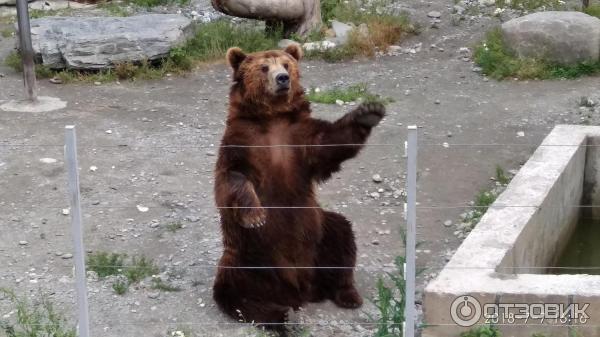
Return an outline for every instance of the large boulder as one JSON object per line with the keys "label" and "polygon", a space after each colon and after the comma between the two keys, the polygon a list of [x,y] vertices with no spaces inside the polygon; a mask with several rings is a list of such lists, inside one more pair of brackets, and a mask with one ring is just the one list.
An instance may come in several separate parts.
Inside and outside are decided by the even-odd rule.
{"label": "large boulder", "polygon": [[160,59],[167,56],[171,48],[183,42],[191,28],[191,20],[181,15],[169,14],[151,14],[127,17],[50,17],[32,20],[31,25],[33,47],[37,57],[42,60],[43,64],[54,69],[70,68],[75,69],[100,69],[113,67],[118,63]]}
{"label": "large boulder", "polygon": [[510,20],[502,25],[503,36],[506,44],[516,55],[522,58],[536,58],[563,64],[572,64],[582,62],[597,62],[600,58],[600,19],[588,15],[580,12],[562,12],[550,11],[536,13]]}

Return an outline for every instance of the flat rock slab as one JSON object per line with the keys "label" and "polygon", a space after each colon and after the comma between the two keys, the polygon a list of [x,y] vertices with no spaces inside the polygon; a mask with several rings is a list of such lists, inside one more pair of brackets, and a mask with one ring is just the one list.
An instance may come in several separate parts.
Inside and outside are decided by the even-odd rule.
{"label": "flat rock slab", "polygon": [[127,17],[50,17],[32,20],[31,25],[33,47],[36,54],[43,64],[54,69],[70,68],[75,69],[99,69],[110,68],[117,64],[125,62],[137,62],[145,60],[155,60],[168,56],[170,49],[182,43],[191,29],[191,20],[183,16],[174,14],[151,14]]}
{"label": "flat rock slab", "polygon": [[573,64],[581,62],[597,62],[600,58],[600,19],[591,16],[580,12],[561,12],[552,11],[535,13],[511,20],[502,25],[503,36],[507,46],[521,58],[536,58],[563,64]]}

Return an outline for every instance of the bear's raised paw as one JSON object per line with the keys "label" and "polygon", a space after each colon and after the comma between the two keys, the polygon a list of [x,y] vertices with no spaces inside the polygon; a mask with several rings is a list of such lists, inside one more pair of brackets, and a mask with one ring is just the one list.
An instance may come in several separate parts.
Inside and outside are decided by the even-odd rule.
{"label": "bear's raised paw", "polygon": [[374,102],[367,103],[363,103],[354,110],[351,113],[355,121],[363,126],[371,128],[377,125],[386,114],[385,107],[382,103]]}

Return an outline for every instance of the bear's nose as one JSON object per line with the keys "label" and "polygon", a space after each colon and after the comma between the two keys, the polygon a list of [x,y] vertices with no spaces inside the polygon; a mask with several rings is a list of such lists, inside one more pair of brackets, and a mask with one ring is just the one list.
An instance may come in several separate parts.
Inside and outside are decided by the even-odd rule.
{"label": "bear's nose", "polygon": [[283,74],[278,74],[276,77],[276,81],[278,85],[288,85],[290,79],[288,74],[282,73]]}

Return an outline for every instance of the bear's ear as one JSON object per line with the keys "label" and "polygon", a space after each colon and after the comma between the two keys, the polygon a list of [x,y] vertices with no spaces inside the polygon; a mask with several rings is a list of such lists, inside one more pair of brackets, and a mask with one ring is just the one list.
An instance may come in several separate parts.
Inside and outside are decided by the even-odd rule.
{"label": "bear's ear", "polygon": [[289,54],[295,59],[299,62],[303,55],[303,52],[299,44],[295,43],[291,44],[284,50],[284,51]]}
{"label": "bear's ear", "polygon": [[241,63],[245,60],[247,56],[240,48],[236,47],[232,47],[227,51],[227,55],[226,57],[229,64],[233,69],[234,71],[238,70]]}

